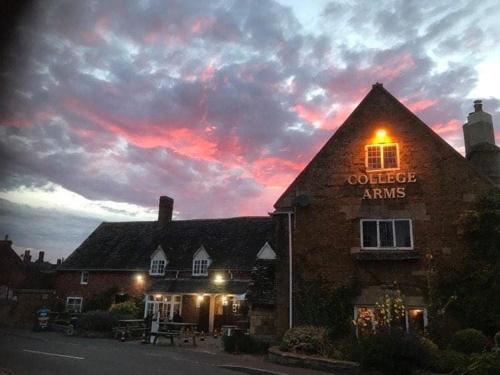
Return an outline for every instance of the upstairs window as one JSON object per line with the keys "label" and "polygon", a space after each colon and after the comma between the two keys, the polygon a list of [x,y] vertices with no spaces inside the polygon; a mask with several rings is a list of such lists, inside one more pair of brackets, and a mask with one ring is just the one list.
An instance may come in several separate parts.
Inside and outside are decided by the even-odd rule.
{"label": "upstairs window", "polygon": [[413,241],[412,224],[410,219],[390,219],[386,220],[361,220],[361,247],[364,249],[413,249]]}
{"label": "upstairs window", "polygon": [[152,260],[151,265],[150,271],[150,275],[164,275],[165,271],[166,263],[166,261],[162,259],[158,260]]}
{"label": "upstairs window", "polygon": [[399,153],[398,144],[394,143],[389,144],[382,144],[366,145],[366,152],[365,163],[368,171],[378,170],[393,169],[399,169]]}
{"label": "upstairs window", "polygon": [[88,284],[89,277],[89,273],[88,271],[84,271],[81,273],[81,277],[80,284],[86,285],[87,284]]}
{"label": "upstairs window", "polygon": [[207,259],[195,259],[193,262],[193,271],[192,275],[195,276],[207,276],[208,274],[208,270],[209,260]]}

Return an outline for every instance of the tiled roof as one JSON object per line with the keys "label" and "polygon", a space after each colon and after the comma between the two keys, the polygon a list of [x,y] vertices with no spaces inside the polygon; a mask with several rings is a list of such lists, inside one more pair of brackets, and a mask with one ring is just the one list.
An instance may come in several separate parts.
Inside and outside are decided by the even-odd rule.
{"label": "tiled roof", "polygon": [[59,269],[64,270],[75,269],[132,270],[149,268],[151,254],[160,244],[163,248],[169,261],[167,269],[191,269],[193,254],[203,245],[212,259],[211,268],[251,269],[255,261],[257,253],[266,242],[273,243],[273,237],[274,229],[272,219],[268,217],[240,217],[226,219],[187,220],[173,221],[163,226],[156,222],[140,222],[102,223],[68,258]]}
{"label": "tiled roof", "polygon": [[147,293],[193,293],[193,292],[201,294],[207,293],[220,294],[235,294],[240,295],[246,293],[249,282],[240,280],[229,280],[222,284],[216,284],[207,278],[205,279],[180,279],[168,280],[164,279],[158,281],[148,288]]}

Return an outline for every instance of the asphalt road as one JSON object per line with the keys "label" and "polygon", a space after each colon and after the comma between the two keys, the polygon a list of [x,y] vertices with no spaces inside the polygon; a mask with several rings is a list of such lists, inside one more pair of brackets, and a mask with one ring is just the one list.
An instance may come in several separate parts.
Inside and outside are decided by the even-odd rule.
{"label": "asphalt road", "polygon": [[[27,330],[12,330],[0,329],[0,375],[3,375],[2,368],[16,375],[33,374],[40,375],[121,374],[119,375],[151,374],[214,375],[212,374],[228,375],[243,374],[322,374],[316,371],[290,368],[273,364],[247,356],[237,356],[220,353],[213,353],[199,349],[191,349],[184,347],[173,347],[142,345],[136,341],[124,342],[107,339],[91,339],[75,337],[68,337],[56,332],[35,333]],[[236,366],[230,370],[219,366]],[[256,371],[256,368],[270,372]],[[241,367],[236,371],[236,367]]]}

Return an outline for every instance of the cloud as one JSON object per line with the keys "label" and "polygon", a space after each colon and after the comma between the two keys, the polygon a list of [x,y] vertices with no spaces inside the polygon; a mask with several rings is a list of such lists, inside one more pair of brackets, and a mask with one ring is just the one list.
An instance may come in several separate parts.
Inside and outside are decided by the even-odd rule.
{"label": "cloud", "polygon": [[[355,107],[376,80],[381,82],[419,116],[459,150],[463,147],[460,127],[471,107],[469,95],[478,82],[477,64],[489,57],[498,31],[494,1],[475,3],[467,1],[432,2],[386,1],[368,6],[363,2],[332,1],[323,9],[317,9],[318,23],[313,31],[294,9],[271,0],[203,2],[187,0],[125,2],[112,0],[103,2],[76,2],[61,0],[35,4],[18,24],[0,73],[0,189],[8,195],[26,186],[38,190],[51,183],[95,201],[129,202],[154,211],[159,194],[173,196],[180,218],[211,217],[266,214],[276,199]],[[485,98],[485,108],[498,118],[499,97]]]}

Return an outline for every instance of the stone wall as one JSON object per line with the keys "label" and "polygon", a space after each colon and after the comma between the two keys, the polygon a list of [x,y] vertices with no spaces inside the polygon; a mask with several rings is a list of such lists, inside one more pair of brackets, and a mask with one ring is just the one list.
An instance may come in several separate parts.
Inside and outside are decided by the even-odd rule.
{"label": "stone wall", "polygon": [[[333,288],[354,279],[359,280],[363,289],[378,285],[381,289],[398,287],[409,297],[422,296],[431,262],[460,263],[464,245],[460,239],[458,228],[461,216],[473,203],[478,196],[492,187],[491,183],[476,171],[465,159],[382,88],[375,87],[343,125],[327,143],[277,202],[275,206],[277,210],[293,210],[295,214],[293,236],[293,264],[294,274],[307,280],[321,279],[330,281]],[[360,219],[412,219],[414,245],[413,256],[377,253],[377,257],[367,259],[360,256]],[[414,173],[415,182],[384,184],[370,183],[365,185],[349,183],[349,176],[364,174],[370,175],[380,173],[385,176],[391,172],[367,172],[365,165],[365,146],[371,144],[376,131],[384,127],[392,142],[399,143],[400,169],[392,173]],[[286,215],[275,218],[282,230],[279,253],[281,264],[279,269],[278,322],[279,333],[283,333],[288,321],[288,256],[286,234]],[[365,189],[396,187],[404,188],[405,196],[399,198],[363,199]],[[297,196],[306,195],[310,204],[301,206],[295,204]]]}

